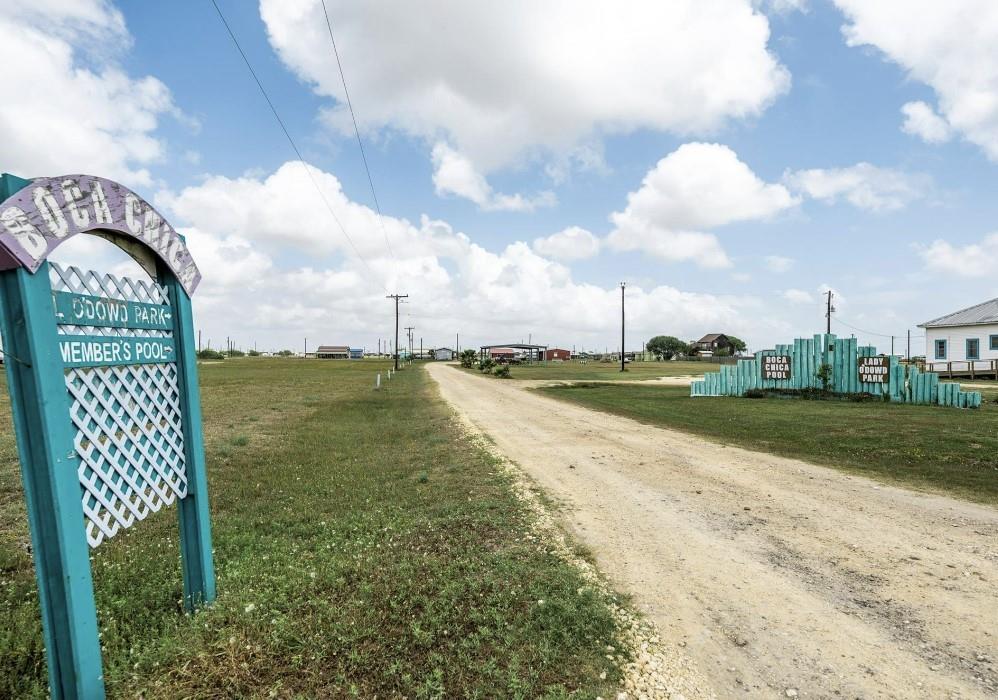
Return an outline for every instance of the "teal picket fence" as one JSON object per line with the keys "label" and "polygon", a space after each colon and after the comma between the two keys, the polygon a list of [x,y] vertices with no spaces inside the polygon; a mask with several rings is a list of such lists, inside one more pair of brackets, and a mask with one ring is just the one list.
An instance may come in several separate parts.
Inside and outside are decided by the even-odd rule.
{"label": "teal picket fence", "polygon": [[[839,338],[832,334],[817,334],[811,338],[798,338],[791,344],[780,344],[774,349],[720,368],[717,372],[707,373],[703,379],[691,383],[691,397],[723,396],[743,396],[748,390],[797,390],[825,388],[818,374],[824,364],[831,368],[827,389],[838,394],[868,394],[887,397],[892,402],[975,408],[981,405],[981,393],[974,391],[962,391],[958,383],[940,383],[938,374],[903,365],[897,356],[888,356],[884,382],[864,381],[859,369],[860,358],[879,356],[874,346],[860,346],[855,338]],[[764,378],[763,365],[765,356],[787,356],[790,360],[788,377],[777,379]]]}

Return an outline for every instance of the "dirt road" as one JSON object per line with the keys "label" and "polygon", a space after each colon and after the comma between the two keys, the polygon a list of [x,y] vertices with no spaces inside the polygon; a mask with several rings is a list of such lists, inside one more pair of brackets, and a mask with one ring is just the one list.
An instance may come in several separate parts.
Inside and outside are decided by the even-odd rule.
{"label": "dirt road", "polygon": [[939,496],[920,494],[801,462],[726,446],[538,396],[512,382],[477,376],[450,366],[429,365],[444,397],[492,439],[564,508],[565,524],[592,550],[601,569],[688,655],[719,697],[978,698],[998,696],[998,510]]}

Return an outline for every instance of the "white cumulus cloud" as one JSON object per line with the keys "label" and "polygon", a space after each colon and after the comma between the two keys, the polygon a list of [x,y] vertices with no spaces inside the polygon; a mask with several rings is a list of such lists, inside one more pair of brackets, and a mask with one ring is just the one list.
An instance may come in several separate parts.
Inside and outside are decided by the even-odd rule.
{"label": "white cumulus cloud", "polygon": [[957,245],[939,238],[928,245],[916,245],[916,250],[927,268],[969,278],[998,276],[998,233],[993,233],[986,236],[979,242],[962,245]]}
{"label": "white cumulus cloud", "polygon": [[[304,334],[313,342],[341,342],[375,347],[378,338],[388,338],[394,325],[393,307],[385,298],[385,286],[409,293],[409,304],[403,307],[404,318],[429,345],[451,343],[457,331],[466,347],[477,342],[509,342],[531,334],[540,343],[600,347],[616,336],[619,320],[619,289],[576,281],[568,268],[524,242],[515,242],[497,251],[487,250],[445,222],[424,217],[417,223],[385,215],[384,222],[396,258],[387,253],[376,212],[345,197],[335,175],[313,168],[313,175],[356,244],[356,252],[338,232],[299,162],[289,162],[268,175],[233,178],[212,175],[199,185],[175,193],[163,192],[155,201],[186,236],[205,277],[194,299],[198,322],[207,338],[235,337],[240,344],[258,340],[261,348],[299,347]],[[784,328],[778,318],[750,323],[751,311],[762,303],[751,295],[731,296],[691,293],[667,286],[645,287],[634,284],[627,289],[628,329],[637,338],[662,332],[663,319],[668,319],[669,331],[684,337],[700,336],[709,328],[723,327],[746,338]],[[580,228],[561,238],[592,243]]]}
{"label": "white cumulus cloud", "polygon": [[788,186],[813,198],[831,203],[843,198],[855,207],[873,211],[892,211],[902,208],[912,201],[923,196],[930,185],[927,176],[910,174],[894,169],[878,167],[863,161],[850,167],[800,170],[786,173],[784,179]]}
{"label": "white cumulus cloud", "polygon": [[639,189],[629,194],[626,209],[610,215],[614,228],[607,239],[608,246],[618,250],[642,250],[671,261],[691,260],[704,267],[728,267],[731,263],[718,238],[707,230],[740,221],[764,220],[796,205],[798,201],[783,185],[765,183],[727,146],[710,143],[686,143],[661,160],[646,175]]}
{"label": "white cumulus cloud", "polygon": [[59,1],[9,0],[0,14],[0,63],[6,67],[0,113],[3,137],[0,141],[0,157],[6,170],[25,176],[81,172],[99,174],[136,185],[148,185],[152,179],[147,167],[164,157],[164,143],[154,135],[159,118],[166,113],[183,118],[174,105],[168,88],[154,76],[130,77],[115,58],[120,51],[108,47],[128,47],[131,41],[122,16],[110,3],[99,0]]}
{"label": "white cumulus cloud", "polygon": [[441,196],[452,195],[467,198],[484,210],[499,210],[529,212],[539,207],[552,206],[557,202],[552,192],[543,192],[533,197],[525,197],[520,194],[508,195],[495,192],[481,173],[476,170],[474,164],[466,157],[443,143],[438,143],[433,147],[432,158],[435,167],[433,178],[436,193]]}
{"label": "white cumulus cloud", "polygon": [[575,260],[593,257],[600,251],[600,240],[588,230],[576,226],[572,226],[550,236],[536,239],[533,243],[533,248],[538,254],[548,257],[565,260]]}
{"label": "white cumulus cloud", "polygon": [[[416,3],[326,1],[357,116],[365,130],[394,129],[434,144],[444,141],[467,158],[482,175],[538,157],[563,166],[566,156],[603,135],[650,129],[683,134],[710,134],[729,121],[757,116],[790,87],[790,75],[767,46],[770,35],[769,19],[748,0],[678,0],[629,4],[625,10],[598,0],[548,2],[458,3],[439,0]],[[272,46],[285,64],[321,95],[337,101],[326,113],[326,122],[348,134],[352,127],[319,0],[261,0],[260,11]]]}
{"label": "white cumulus cloud", "polygon": [[978,146],[993,160],[998,160],[998,3],[991,0],[885,0],[833,0],[849,20],[843,29],[847,42],[853,46],[868,45],[876,47],[890,60],[900,66],[911,78],[929,86],[936,92],[937,104],[935,108],[906,105],[904,126],[908,131],[938,142],[951,129]]}
{"label": "white cumulus cloud", "polygon": [[903,104],[900,111],[906,117],[901,129],[906,133],[916,136],[929,143],[942,143],[948,141],[952,136],[952,130],[949,125],[930,105],[923,101],[914,101]]}

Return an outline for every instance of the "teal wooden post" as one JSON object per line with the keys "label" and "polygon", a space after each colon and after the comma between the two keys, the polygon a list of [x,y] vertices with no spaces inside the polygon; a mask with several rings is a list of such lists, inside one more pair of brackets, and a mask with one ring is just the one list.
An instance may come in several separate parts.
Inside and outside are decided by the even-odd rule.
{"label": "teal wooden post", "polygon": [[57,700],[104,698],[104,689],[100,645],[78,469],[80,460],[74,449],[74,436],[55,320],[48,265],[44,262],[34,275],[22,268],[0,272],[0,325],[6,352],[5,362],[33,547],[46,649],[51,696]]}
{"label": "teal wooden post", "polygon": [[215,600],[216,594],[208,497],[206,465],[203,437],[201,405],[196,361],[192,306],[190,298],[171,271],[160,264],[158,274],[160,283],[167,287],[173,311],[173,331],[177,353],[177,365],[188,488],[187,496],[178,502],[185,609],[190,612]]}

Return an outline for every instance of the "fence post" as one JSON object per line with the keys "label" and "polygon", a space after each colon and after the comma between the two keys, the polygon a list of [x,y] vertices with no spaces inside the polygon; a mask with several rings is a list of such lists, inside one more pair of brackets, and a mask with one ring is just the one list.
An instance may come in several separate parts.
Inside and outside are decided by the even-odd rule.
{"label": "fence post", "polygon": [[91,570],[78,472],[80,461],[75,449],[68,396],[55,319],[47,261],[33,274],[22,267],[0,273],[0,327],[8,355],[5,362],[32,543],[46,651],[50,691],[55,700],[104,698],[104,684]]}
{"label": "fence post", "polygon": [[159,276],[161,283],[167,288],[174,313],[173,331],[177,353],[176,357],[182,426],[184,437],[184,457],[188,480],[187,496],[178,500],[178,511],[185,610],[193,613],[198,607],[212,602],[217,597],[212,552],[212,543],[199,385],[193,339],[193,312],[190,298],[174,274],[160,264]]}

